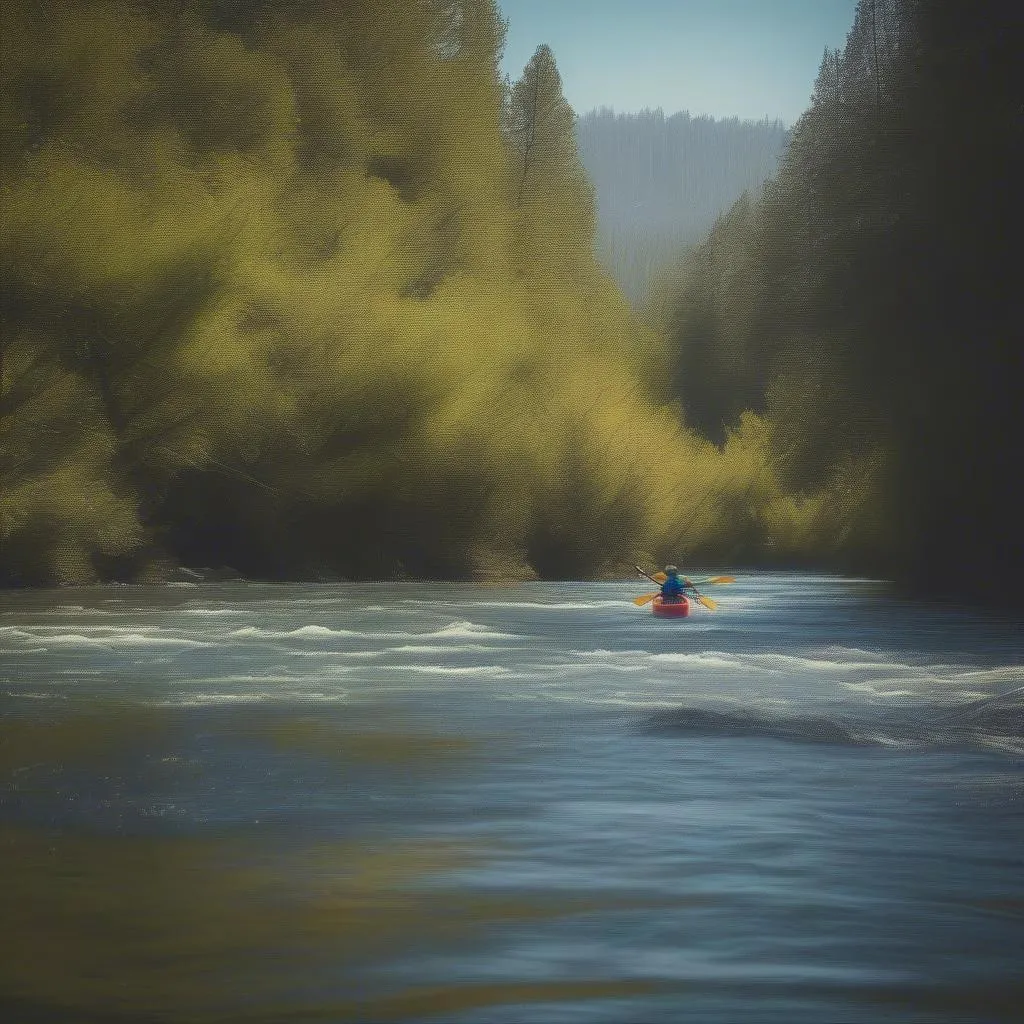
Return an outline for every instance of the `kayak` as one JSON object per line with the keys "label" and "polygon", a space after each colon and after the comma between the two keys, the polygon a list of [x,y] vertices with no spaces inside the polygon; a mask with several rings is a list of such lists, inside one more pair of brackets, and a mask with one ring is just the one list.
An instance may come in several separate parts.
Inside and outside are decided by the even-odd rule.
{"label": "kayak", "polygon": [[688,616],[690,612],[690,601],[685,597],[676,602],[665,602],[660,595],[653,599],[652,604],[652,610],[654,615],[662,617],[679,618]]}

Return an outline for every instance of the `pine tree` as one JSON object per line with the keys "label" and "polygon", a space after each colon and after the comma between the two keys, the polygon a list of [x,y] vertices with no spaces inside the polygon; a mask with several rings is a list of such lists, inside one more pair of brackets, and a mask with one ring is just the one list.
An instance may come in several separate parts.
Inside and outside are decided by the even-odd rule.
{"label": "pine tree", "polygon": [[580,161],[576,141],[574,112],[563,96],[561,79],[550,47],[541,44],[527,64],[520,79],[510,88],[504,122],[512,153],[512,191],[520,213],[522,262],[539,276],[559,273],[559,269],[579,262],[580,255],[592,252],[596,220],[594,194]]}

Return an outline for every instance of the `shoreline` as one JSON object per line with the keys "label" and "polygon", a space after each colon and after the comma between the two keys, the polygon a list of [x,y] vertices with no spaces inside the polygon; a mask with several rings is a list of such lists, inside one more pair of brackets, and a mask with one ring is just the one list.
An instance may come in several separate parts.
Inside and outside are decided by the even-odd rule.
{"label": "shoreline", "polygon": [[[527,565],[509,564],[500,568],[492,566],[471,576],[416,576],[402,572],[387,576],[346,577],[336,573],[298,574],[288,578],[245,576],[230,567],[178,566],[159,573],[142,573],[130,579],[109,579],[84,582],[15,585],[0,583],[0,594],[61,592],[92,588],[213,586],[228,584],[267,586],[316,586],[377,584],[402,585],[431,584],[471,585],[500,588],[535,583],[549,584],[636,583],[638,589],[648,585],[632,566],[587,577],[543,579]],[[742,579],[743,575],[800,574],[838,578],[849,582],[876,585],[890,598],[945,608],[959,608],[967,612],[1020,621],[1024,613],[1024,600],[971,600],[958,590],[926,592],[897,580],[859,574],[824,565],[702,563],[684,568],[684,575],[728,573]],[[657,568],[653,558],[647,563]]]}

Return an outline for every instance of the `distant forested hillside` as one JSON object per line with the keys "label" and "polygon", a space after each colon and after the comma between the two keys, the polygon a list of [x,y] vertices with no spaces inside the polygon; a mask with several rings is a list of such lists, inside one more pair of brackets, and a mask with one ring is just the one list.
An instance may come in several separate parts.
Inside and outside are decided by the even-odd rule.
{"label": "distant forested hillside", "polygon": [[596,192],[601,255],[621,286],[634,301],[642,298],[652,274],[686,245],[698,241],[745,190],[756,196],[766,178],[775,174],[789,135],[780,121],[753,122],[677,113],[667,117],[659,110],[619,115],[603,108],[583,115],[576,123],[580,158]]}

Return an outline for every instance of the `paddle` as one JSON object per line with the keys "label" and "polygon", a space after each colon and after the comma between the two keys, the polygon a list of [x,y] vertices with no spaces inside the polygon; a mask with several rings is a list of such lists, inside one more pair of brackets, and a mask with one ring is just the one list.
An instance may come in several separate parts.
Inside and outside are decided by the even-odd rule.
{"label": "paddle", "polygon": [[[713,612],[717,607],[717,602],[700,594],[694,585],[690,580],[684,578],[684,582],[692,589],[697,598],[698,602]],[[642,569],[638,564],[634,566],[640,574],[660,585],[668,578],[664,573],[660,572],[652,576]],[[657,596],[657,594],[643,595],[646,600],[635,599],[635,603],[641,605]]]}
{"label": "paddle", "polygon": [[693,591],[699,602],[713,612],[717,607],[717,602],[700,594],[695,585],[688,579],[684,578],[684,583],[688,585]]}
{"label": "paddle", "polygon": [[[650,575],[638,565],[634,565],[639,573],[654,582],[660,584],[667,578],[664,573],[659,573],[654,576]],[[655,576],[661,576],[660,580]]]}
{"label": "paddle", "polygon": [[[701,585],[710,584],[727,584],[735,581],[735,577],[727,576],[716,577],[700,580]],[[642,607],[658,596],[659,592],[652,592],[637,597],[633,599],[633,603]]]}
{"label": "paddle", "polygon": [[[732,576],[718,576],[716,577],[704,578],[698,581],[701,585],[712,584],[726,584],[735,582],[736,578]],[[663,572],[658,572],[651,576],[647,577],[660,584],[664,583],[667,578]]]}

